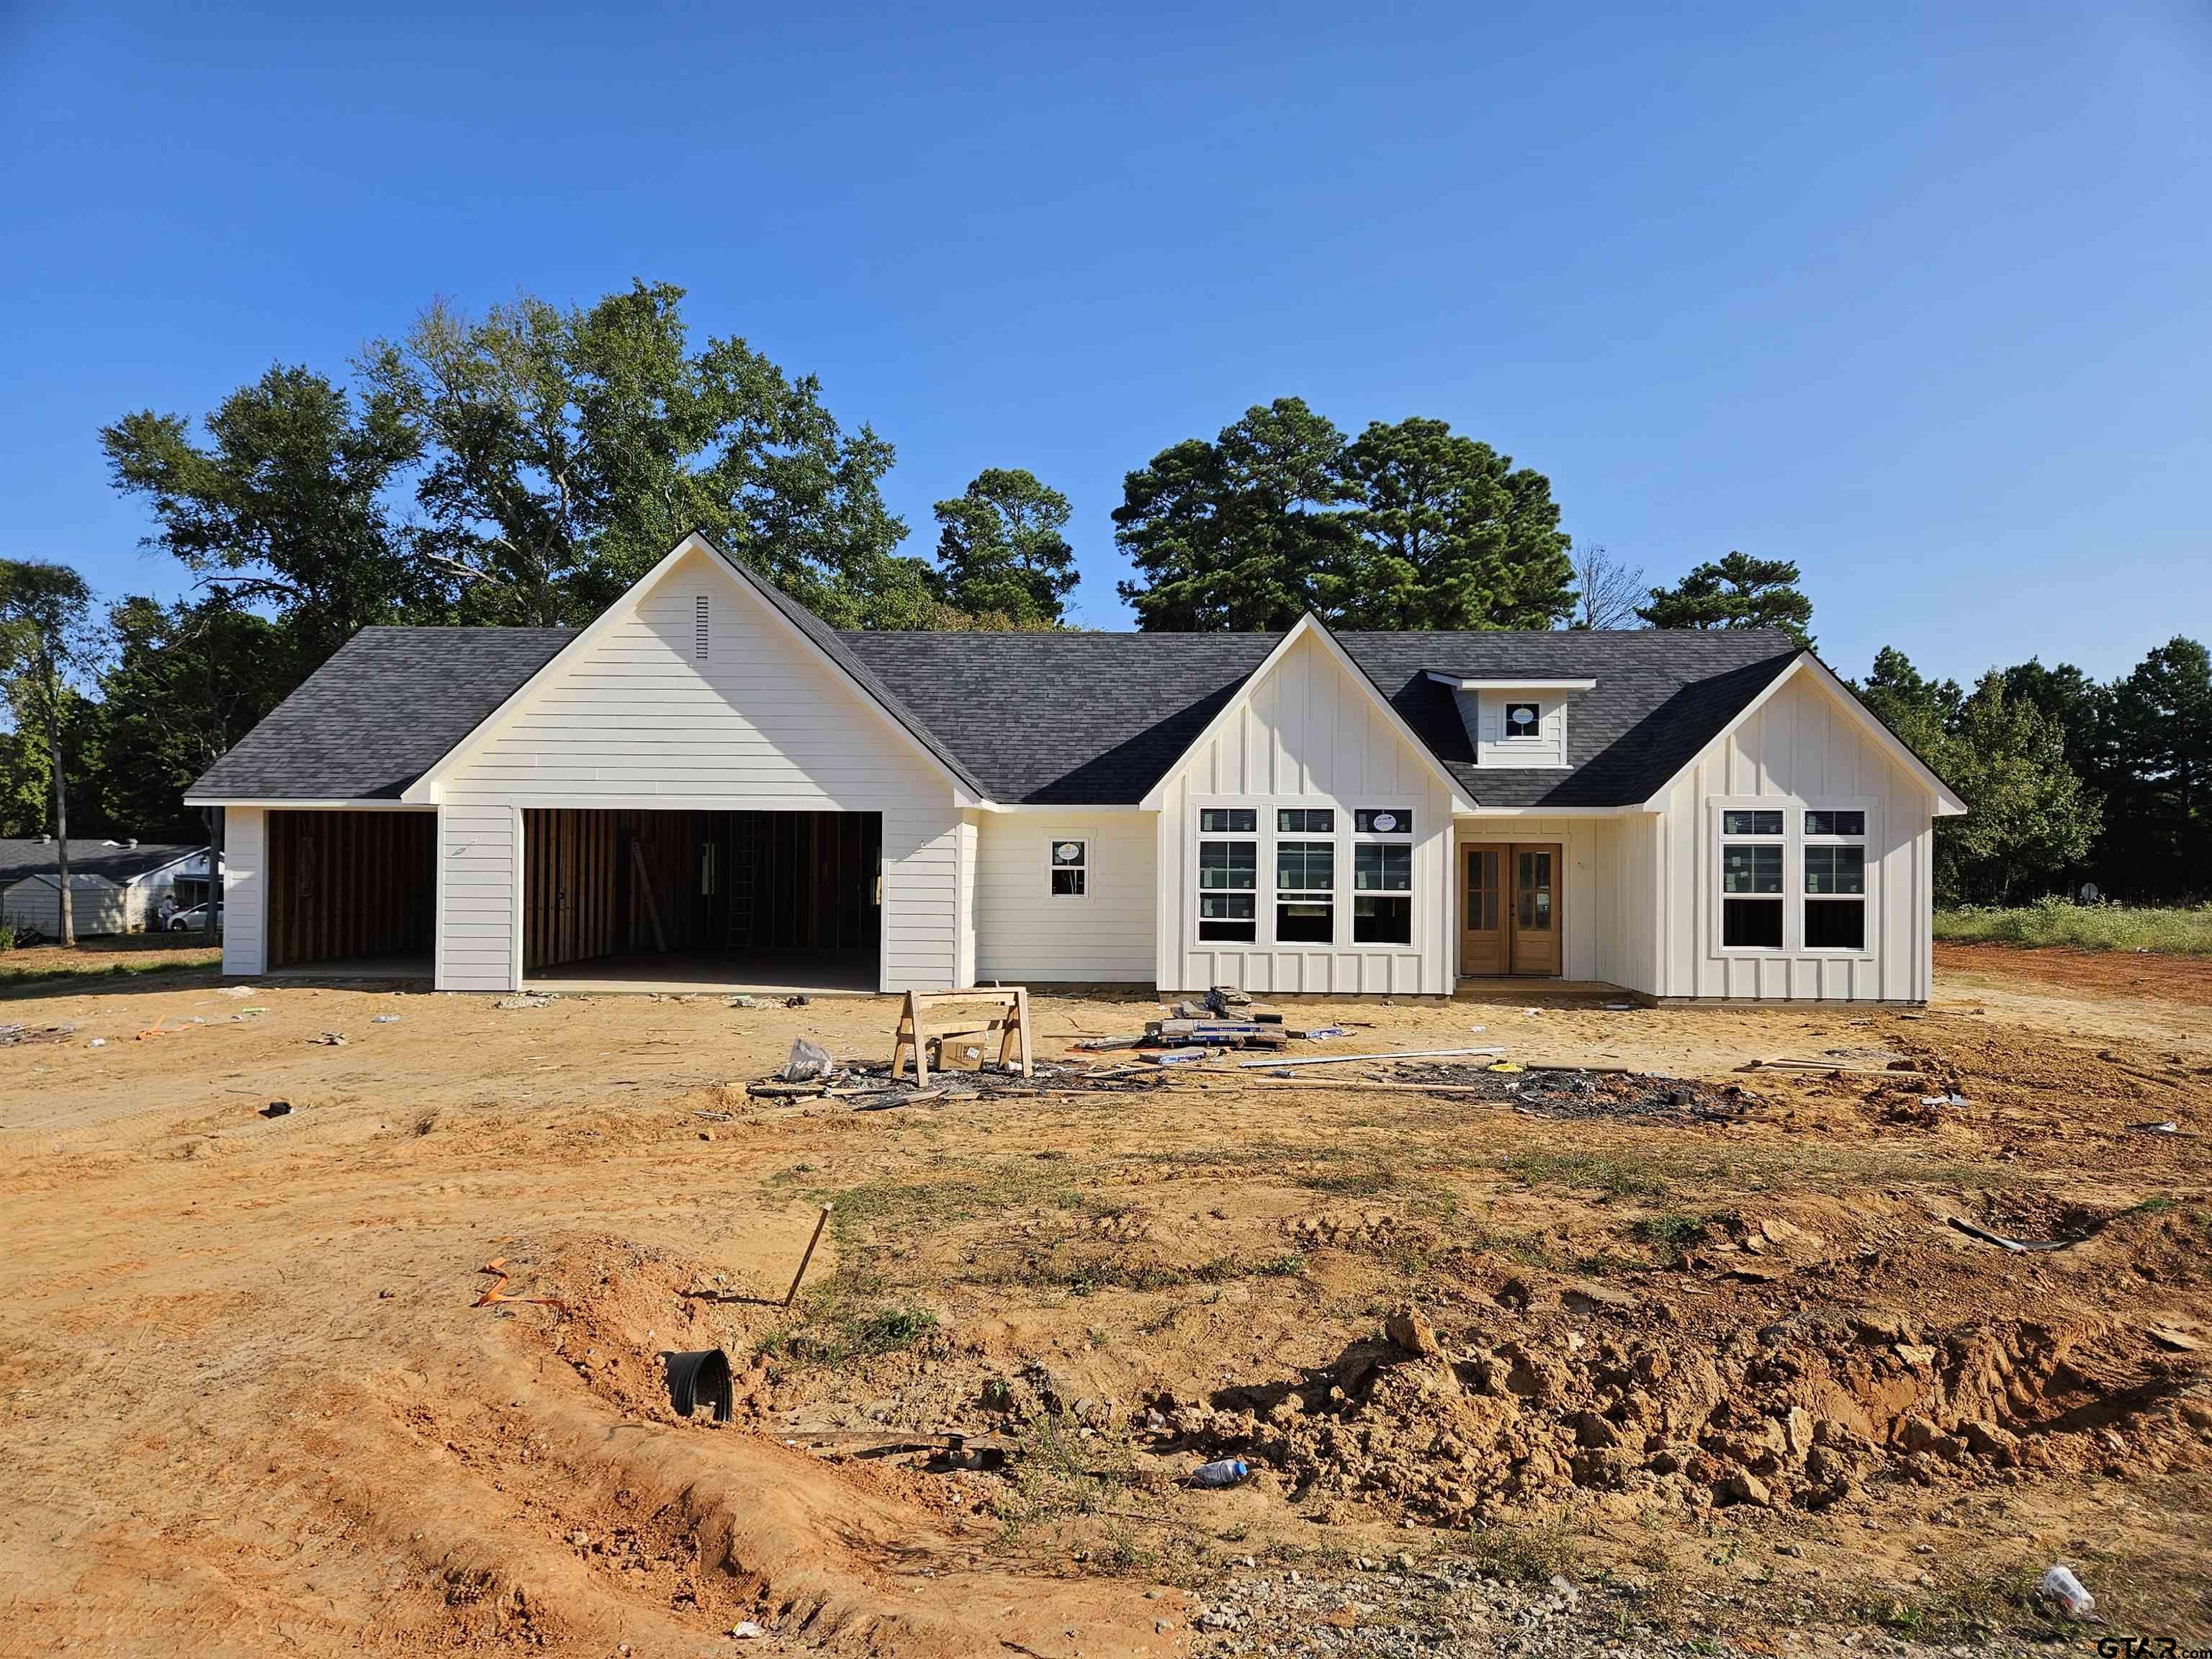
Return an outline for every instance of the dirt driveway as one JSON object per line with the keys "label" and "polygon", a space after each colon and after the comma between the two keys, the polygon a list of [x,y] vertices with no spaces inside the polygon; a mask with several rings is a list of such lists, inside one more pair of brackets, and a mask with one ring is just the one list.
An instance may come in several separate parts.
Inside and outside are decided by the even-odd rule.
{"label": "dirt driveway", "polygon": [[[2212,1631],[2212,1401],[2203,1372],[2212,1337],[2212,1057],[2202,977],[2130,957],[2128,982],[2083,982],[1985,948],[1941,953],[1945,994],[1926,1014],[1829,1008],[1610,1010],[1581,992],[1295,1011],[1358,1024],[1321,1054],[1496,1044],[1525,1066],[1631,1067],[1698,1088],[1596,1080],[1508,1094],[1526,1074],[1408,1073],[1387,1062],[921,1102],[883,1111],[744,1094],[804,1035],[844,1059],[883,1059],[896,1004],[877,998],[738,1010],[717,999],[569,998],[526,1008],[416,991],[136,980],[0,1001],[25,1038],[0,1050],[1,1650],[418,1653],[503,1644],[581,1655],[841,1650],[928,1655],[1385,1651],[1378,1620],[1417,1630],[1407,1651],[1499,1651],[1555,1571],[1613,1640],[1699,1631],[1771,1652],[1774,1631],[2012,1643],[2048,1630],[2025,1588],[2053,1559],[2072,1563],[2118,1626],[2149,1634]],[[674,1418],[653,1356],[718,1346],[738,1361],[734,1424]],[[1157,1016],[1156,1003],[1109,994],[1040,999],[1044,1053]],[[944,1469],[865,1443],[954,1427],[1012,1449],[1004,1469]],[[1210,1455],[1243,1457],[1254,1475],[1234,1491],[1192,1492],[1177,1479]],[[835,1218],[796,1310],[777,1305],[822,1203]],[[1832,1056],[1836,1076],[1738,1072],[1778,1054]],[[499,1260],[520,1302],[477,1306]],[[1428,1585],[1430,1613],[1375,1586]]]}

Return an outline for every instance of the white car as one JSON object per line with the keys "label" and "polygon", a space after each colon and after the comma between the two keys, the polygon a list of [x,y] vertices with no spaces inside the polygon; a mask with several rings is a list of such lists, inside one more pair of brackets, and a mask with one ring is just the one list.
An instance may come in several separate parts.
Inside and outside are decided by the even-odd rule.
{"label": "white car", "polygon": [[211,907],[205,903],[180,911],[172,917],[167,925],[167,931],[177,933],[204,932],[209,930],[210,907],[213,913],[213,927],[220,932],[222,920],[222,905],[218,902]]}

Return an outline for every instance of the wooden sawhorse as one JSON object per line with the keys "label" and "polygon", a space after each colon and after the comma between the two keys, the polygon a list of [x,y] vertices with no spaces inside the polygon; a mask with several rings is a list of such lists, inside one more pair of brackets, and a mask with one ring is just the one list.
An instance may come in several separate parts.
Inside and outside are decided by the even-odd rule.
{"label": "wooden sawhorse", "polygon": [[[941,992],[908,992],[896,1037],[889,1070],[894,1078],[899,1074],[903,1054],[913,1049],[917,1084],[925,1087],[928,1081],[928,1048],[953,1038],[1002,1033],[998,1064],[1001,1070],[1009,1066],[1014,1045],[1019,1040],[1021,1075],[1032,1077],[1032,1042],[1026,988],[972,988]],[[985,1024],[973,1024],[973,1014],[932,1018],[933,1012],[962,1005],[971,1008],[979,1004],[994,1005],[998,1011]]]}

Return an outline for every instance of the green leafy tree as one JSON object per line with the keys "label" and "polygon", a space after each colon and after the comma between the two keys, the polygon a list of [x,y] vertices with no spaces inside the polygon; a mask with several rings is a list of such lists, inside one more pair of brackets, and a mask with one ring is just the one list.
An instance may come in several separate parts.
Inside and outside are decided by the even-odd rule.
{"label": "green leafy tree", "polygon": [[2063,732],[2032,702],[2008,696],[2002,674],[1992,669],[1962,702],[1948,730],[1929,759],[1969,804],[1967,816],[1938,821],[1935,851],[1937,892],[1948,897],[2004,903],[2038,883],[2081,863],[2087,856],[2101,823],[2101,805],[2065,763]]}
{"label": "green leafy tree", "polygon": [[906,527],[883,502],[879,484],[893,461],[893,448],[866,426],[848,434],[825,409],[814,378],[793,378],[739,338],[710,338],[695,350],[681,312],[682,288],[642,284],[566,312],[528,295],[471,321],[444,306],[431,307],[403,339],[373,343],[360,367],[376,396],[395,408],[428,458],[417,494],[424,520],[415,541],[426,562],[458,584],[464,616],[488,621],[549,623],[586,619],[659,560],[686,532],[700,530],[838,627],[902,607],[912,574],[892,562]]}
{"label": "green leafy tree", "polygon": [[1811,600],[1797,587],[1802,574],[1795,562],[1753,557],[1733,550],[1722,560],[1699,564],[1671,589],[1652,589],[1650,602],[1637,613],[1652,626],[1663,629],[1766,628],[1787,632],[1802,646],[1810,648]]}
{"label": "green leafy tree", "polygon": [[69,855],[70,747],[67,742],[68,677],[89,665],[96,648],[90,623],[91,592],[77,572],[55,562],[0,560],[0,672],[16,683],[11,702],[45,737],[56,843],[60,942],[66,946],[76,944]]}
{"label": "green leafy tree", "polygon": [[1061,623],[1066,599],[1079,580],[1073,550],[1063,535],[1072,513],[1066,497],[1023,469],[987,469],[971,481],[961,495],[935,503],[933,512],[941,529],[937,552],[945,597],[959,612],[1004,617],[1013,628]]}
{"label": "green leafy tree", "polygon": [[1344,566],[1354,539],[1334,509],[1348,496],[1338,469],[1346,441],[1338,428],[1294,397],[1254,407],[1212,441],[1193,438],[1172,446],[1125,477],[1123,503],[1113,512],[1116,543],[1133,562],[1140,579],[1118,586],[1144,629],[1156,631],[1260,631],[1287,629],[1309,610],[1327,611],[1336,587],[1330,573]]}
{"label": "green leafy tree", "polygon": [[118,489],[149,501],[159,528],[148,544],[165,548],[198,576],[245,604],[276,608],[296,641],[301,673],[312,669],[362,626],[442,609],[441,584],[428,579],[391,521],[391,492],[419,453],[418,441],[392,398],[373,393],[357,409],[348,393],[305,368],[276,368],[228,396],[206,420],[209,444],[197,443],[185,417],[141,410],[102,430],[100,436]]}
{"label": "green leafy tree", "polygon": [[2207,870],[2207,848],[2212,847],[2212,655],[2202,642],[2179,636],[2149,652],[2142,663],[2110,689],[2108,775],[2114,772],[2112,822],[2099,860],[2107,890],[2136,897],[2170,901],[2205,894],[2212,886]]}
{"label": "green leafy tree", "polygon": [[183,804],[183,791],[280,702],[293,684],[295,665],[280,625],[219,595],[167,606],[145,596],[129,598],[109,608],[109,631],[116,647],[113,659],[100,678],[106,805],[111,819],[146,838],[188,839],[211,834],[211,826]]}
{"label": "green leafy tree", "polygon": [[1374,422],[1343,451],[1338,470],[1349,506],[1343,520],[1357,538],[1351,555],[1317,582],[1323,613],[1349,627],[1382,629],[1547,629],[1571,616],[1575,603],[1575,571],[1547,479],[1437,419],[1413,416],[1394,423]]}
{"label": "green leafy tree", "polygon": [[1901,650],[1886,645],[1876,653],[1870,677],[1856,689],[1872,711],[1924,758],[1931,755],[1941,744],[1964,700],[1965,691],[1954,681],[1931,682],[1921,675]]}

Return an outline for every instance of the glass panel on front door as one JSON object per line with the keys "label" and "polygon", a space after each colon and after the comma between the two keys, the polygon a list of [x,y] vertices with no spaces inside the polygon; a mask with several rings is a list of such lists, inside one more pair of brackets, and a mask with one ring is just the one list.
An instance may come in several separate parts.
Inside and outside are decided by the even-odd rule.
{"label": "glass panel on front door", "polygon": [[1499,854],[1496,849],[1470,848],[1468,856],[1468,904],[1467,929],[1476,932],[1494,932],[1498,927],[1499,903]]}
{"label": "glass panel on front door", "polygon": [[1544,932],[1551,929],[1553,908],[1552,854],[1548,852],[1521,850],[1517,854],[1516,925],[1523,931]]}

